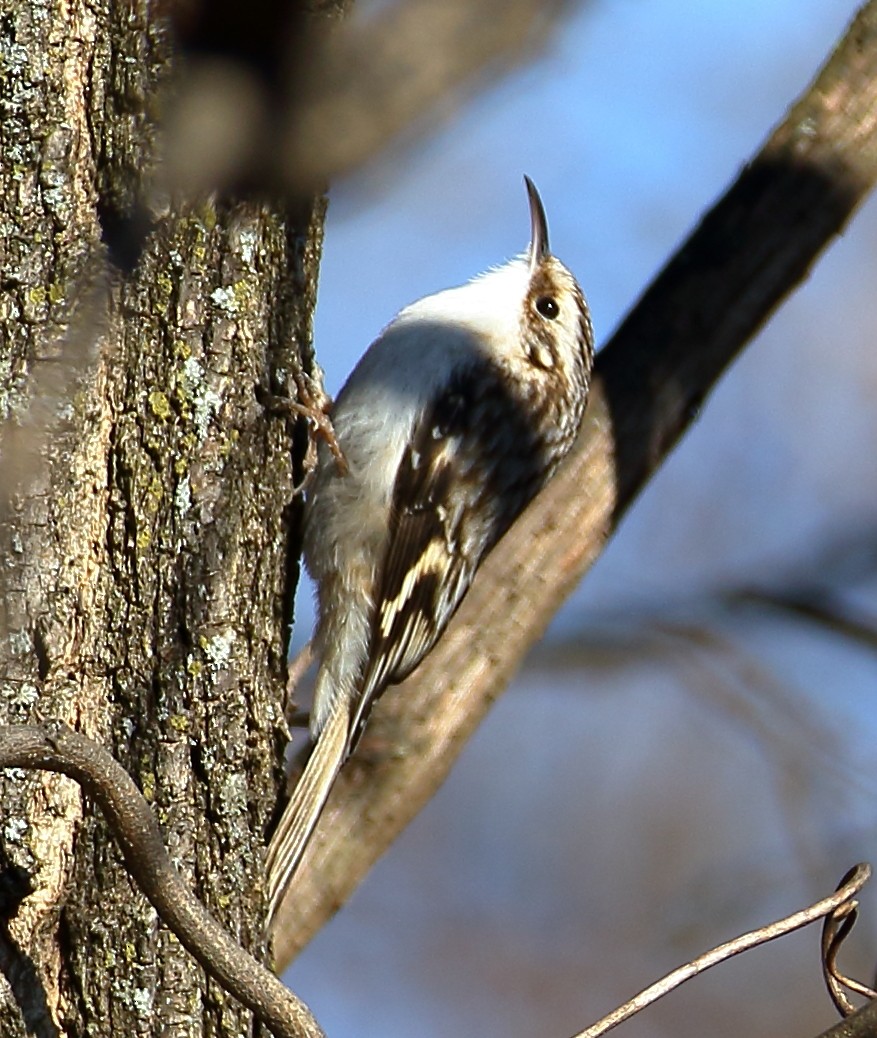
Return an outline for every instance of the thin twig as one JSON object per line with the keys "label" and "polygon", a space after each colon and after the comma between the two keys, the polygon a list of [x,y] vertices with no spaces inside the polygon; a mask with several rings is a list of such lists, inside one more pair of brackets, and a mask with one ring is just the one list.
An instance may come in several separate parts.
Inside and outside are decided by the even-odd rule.
{"label": "thin twig", "polygon": [[856,1008],[847,998],[845,988],[850,988],[851,982],[840,973],[836,960],[841,945],[855,924],[857,917],[857,905],[845,905],[827,917],[823,926],[822,945],[822,962],[824,979],[830,995],[838,1011],[845,1017],[853,1014]]}
{"label": "thin twig", "polygon": [[858,615],[838,599],[835,593],[827,589],[815,587],[811,589],[789,589],[748,588],[730,592],[724,598],[729,605],[752,605],[775,609],[816,624],[847,639],[854,641],[871,650],[877,649],[877,623],[873,617]]}
{"label": "thin twig", "polygon": [[0,726],[0,768],[14,767],[59,772],[79,782],[101,808],[123,852],[129,872],[164,922],[191,954],[223,988],[249,1008],[279,1038],[323,1038],[323,1033],[307,1007],[279,979],[233,940],[188,889],[170,859],[150,807],[126,771],[99,745],[61,724],[47,725]]}
{"label": "thin twig", "polygon": [[[323,191],[326,181],[364,168],[400,141],[410,141],[444,121],[476,89],[538,51],[574,5],[567,0],[443,0],[409,0],[381,4],[364,17],[348,17],[328,34],[324,18],[352,5],[346,0],[331,3],[269,5],[258,19],[240,19],[238,31],[223,38],[221,49],[216,44],[217,21],[232,26],[231,15],[208,20],[209,58],[198,45],[203,41],[187,27],[189,53],[165,125],[164,179],[169,188],[191,198],[233,183],[275,191],[281,186],[295,199],[312,191]],[[259,68],[253,67],[251,54],[260,54]],[[279,59],[279,68],[272,72],[270,60]],[[198,149],[190,146],[197,135]]]}
{"label": "thin twig", "polygon": [[[845,988],[869,999],[877,999],[877,992],[860,982],[845,976],[840,970],[837,964],[837,956],[844,941],[854,926],[858,912],[858,903],[851,899],[825,918],[822,934],[822,951],[823,975],[831,997],[842,1016],[851,1016],[856,1012],[856,1008],[846,996]],[[854,876],[855,868],[845,875],[840,884],[839,890]]]}
{"label": "thin twig", "polygon": [[847,906],[871,876],[871,866],[863,863],[853,868],[835,893],[806,908],[758,929],[746,933],[715,948],[673,971],[586,1029],[576,1034],[573,1038],[598,1038],[695,976],[714,966],[750,949],[774,940]]}

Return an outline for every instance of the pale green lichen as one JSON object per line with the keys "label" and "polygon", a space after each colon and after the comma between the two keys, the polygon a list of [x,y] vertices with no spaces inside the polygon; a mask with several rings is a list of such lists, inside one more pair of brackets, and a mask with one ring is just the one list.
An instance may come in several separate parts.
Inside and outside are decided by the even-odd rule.
{"label": "pale green lichen", "polygon": [[185,516],[191,508],[191,486],[188,477],[183,477],[179,482],[175,490],[174,499],[176,510],[180,516]]}
{"label": "pale green lichen", "polygon": [[258,239],[256,233],[253,229],[249,228],[242,231],[240,235],[240,243],[241,257],[246,264],[251,265],[255,256]]}
{"label": "pale green lichen", "polygon": [[235,313],[238,308],[238,301],[234,285],[226,287],[218,287],[210,294],[210,298],[215,305],[229,313]]}
{"label": "pale green lichen", "polygon": [[206,438],[209,425],[212,418],[221,409],[222,399],[219,394],[212,390],[205,389],[195,400],[194,422],[199,435],[202,440]]}
{"label": "pale green lichen", "polygon": [[164,495],[164,487],[162,482],[157,473],[153,472],[150,479],[149,485],[145,489],[143,497],[143,509],[145,514],[150,517],[156,515],[162,503]]}
{"label": "pale green lichen", "polygon": [[233,629],[229,629],[210,638],[203,647],[209,664],[215,673],[225,668],[231,655],[232,647],[236,639],[236,634]]}
{"label": "pale green lichen", "polygon": [[246,812],[248,790],[244,776],[239,772],[231,772],[227,777],[222,786],[222,803],[228,812]]}
{"label": "pale green lichen", "polygon": [[32,683],[25,681],[21,682],[14,682],[0,686],[0,699],[11,708],[16,708],[20,710],[26,710],[32,708],[40,698],[40,690]]}
{"label": "pale green lichen", "polygon": [[160,273],[155,277],[155,282],[161,295],[166,299],[170,298],[174,289],[174,283],[172,278],[166,273]]}
{"label": "pale green lichen", "polygon": [[186,715],[177,713],[169,716],[168,721],[168,725],[175,731],[181,734],[188,732],[191,726],[189,718]]}
{"label": "pale green lichen", "polygon": [[33,650],[34,646],[29,632],[25,629],[21,629],[8,635],[8,641],[9,647],[13,656],[30,654]]}
{"label": "pale green lichen", "polygon": [[27,820],[21,817],[15,817],[9,819],[6,823],[3,830],[4,836],[7,842],[15,844],[21,843],[29,827]]}
{"label": "pale green lichen", "polygon": [[144,1018],[150,1018],[152,1014],[154,997],[154,993],[149,989],[143,988],[134,988],[132,995],[132,1003],[138,1015]]}
{"label": "pale green lichen", "polygon": [[198,440],[200,443],[206,438],[210,422],[221,406],[223,400],[218,393],[212,389],[208,388],[204,380],[204,370],[197,358],[188,357],[183,364],[183,376],[181,390],[185,395],[192,408],[192,418]]}
{"label": "pale green lichen", "polygon": [[169,400],[165,393],[160,390],[153,390],[148,397],[150,407],[154,415],[164,421],[168,420],[171,417],[172,411]]}

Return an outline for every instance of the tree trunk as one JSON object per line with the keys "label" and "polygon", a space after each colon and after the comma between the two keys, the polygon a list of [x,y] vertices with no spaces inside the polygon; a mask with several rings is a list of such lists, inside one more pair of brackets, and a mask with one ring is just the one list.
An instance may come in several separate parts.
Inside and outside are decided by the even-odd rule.
{"label": "tree trunk", "polygon": [[[0,15],[0,278],[0,414],[0,723],[61,719],[109,748],[151,801],[177,867],[241,944],[263,957],[262,837],[277,795],[286,648],[299,512],[293,492],[295,459],[303,454],[305,431],[269,405],[272,395],[286,393],[290,374],[311,363],[310,326],[322,229],[322,201],[291,215],[258,203],[172,205],[149,227],[143,217],[143,179],[154,157],[153,119],[169,72],[170,43],[145,2],[14,0]],[[2,778],[3,904],[9,914],[30,880],[34,891],[0,930],[0,1035],[247,1035],[251,1015],[206,978],[130,881],[103,820],[75,783],[53,774],[6,772]]]}

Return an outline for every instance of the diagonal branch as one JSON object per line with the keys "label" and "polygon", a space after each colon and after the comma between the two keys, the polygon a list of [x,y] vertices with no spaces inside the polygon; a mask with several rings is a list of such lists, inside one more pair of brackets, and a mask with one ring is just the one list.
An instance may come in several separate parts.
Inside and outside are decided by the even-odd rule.
{"label": "diagonal branch", "polygon": [[819,75],[728,190],[652,284],[600,354],[586,422],[573,457],[485,562],[465,603],[436,649],[406,683],[388,692],[375,710],[369,729],[387,752],[368,755],[364,745],[342,772],[317,831],[274,924],[277,963],[287,963],[351,894],[373,863],[436,791],[465,743],[560,604],[592,564],[624,512],[696,416],[709,390],[761,325],[804,278],[817,257],[843,227],[877,179],[877,0],[865,4]]}
{"label": "diagonal branch", "polygon": [[59,723],[44,727],[32,725],[0,726],[0,768],[40,769],[61,773],[79,782],[103,810],[123,851],[129,871],[165,923],[211,976],[258,1016],[278,1038],[322,1038],[323,1033],[306,1006],[269,971],[236,943],[188,889],[170,860],[150,806],[125,770],[97,744]]}

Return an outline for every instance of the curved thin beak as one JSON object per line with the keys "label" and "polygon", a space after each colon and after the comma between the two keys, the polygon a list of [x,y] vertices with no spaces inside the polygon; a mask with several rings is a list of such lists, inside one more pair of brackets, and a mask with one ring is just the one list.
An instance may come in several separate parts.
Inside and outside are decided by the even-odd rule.
{"label": "curved thin beak", "polygon": [[524,179],[528,194],[530,208],[531,226],[531,237],[529,253],[531,273],[550,253],[547,219],[542,202],[533,181],[525,174]]}

